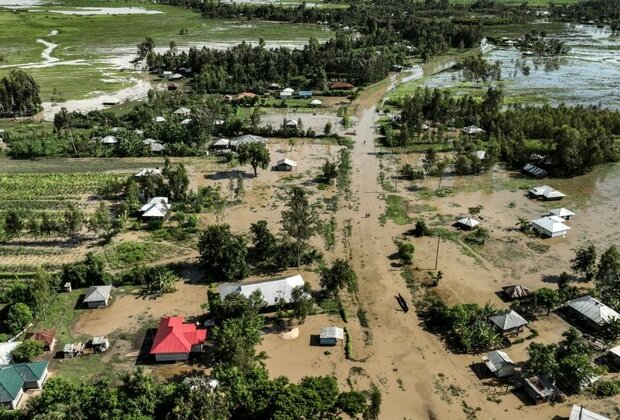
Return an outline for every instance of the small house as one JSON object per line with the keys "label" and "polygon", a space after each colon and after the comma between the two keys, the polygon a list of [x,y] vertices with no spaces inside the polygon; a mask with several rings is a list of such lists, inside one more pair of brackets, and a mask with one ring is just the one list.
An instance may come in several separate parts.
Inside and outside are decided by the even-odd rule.
{"label": "small house", "polygon": [[501,378],[514,375],[515,373],[515,364],[506,353],[498,350],[495,350],[482,357],[482,361],[493,375],[498,378]]}
{"label": "small house", "polygon": [[569,420],[610,420],[609,418],[596,413],[586,409],[582,406],[578,405],[573,405],[570,413]]}
{"label": "small house", "polygon": [[506,298],[510,300],[514,300],[526,298],[526,297],[530,296],[531,292],[529,288],[525,286],[521,285],[513,285],[509,286],[502,287],[502,292]]}
{"label": "small house", "polygon": [[530,163],[527,164],[520,170],[525,174],[532,177],[539,178],[543,178],[547,176],[547,171],[537,166]]}
{"label": "small house", "polygon": [[459,219],[457,222],[457,226],[461,228],[466,230],[470,230],[475,228],[480,225],[479,221],[472,218],[467,217],[465,218]]}
{"label": "small house", "polygon": [[48,362],[32,362],[30,363],[24,363],[9,365],[0,365],[0,405],[10,409],[16,409],[26,389],[41,389],[48,376]]}
{"label": "small house", "polygon": [[236,138],[229,142],[230,148],[234,150],[238,150],[241,146],[245,144],[258,143],[268,144],[268,140],[265,138],[260,136],[247,134]]}
{"label": "small house", "polygon": [[617,370],[620,370],[620,346],[615,346],[608,351],[606,355],[606,361],[609,366]]}
{"label": "small house", "polygon": [[281,99],[288,99],[292,98],[294,91],[295,90],[291,88],[287,88],[283,90],[279,93]]}
{"label": "small house", "polygon": [[228,139],[223,138],[219,139],[211,145],[211,148],[217,150],[221,150],[228,149],[230,146],[230,140]]}
{"label": "small house", "polygon": [[292,300],[292,292],[295,287],[303,287],[305,283],[301,275],[298,275],[284,278],[269,280],[263,280],[251,282],[222,284],[218,285],[218,292],[222,301],[231,293],[239,293],[248,298],[257,290],[261,292],[263,300],[265,301],[267,307],[274,306],[281,301],[289,304]]}
{"label": "small house", "polygon": [[344,332],[343,328],[333,326],[321,328],[319,336],[319,341],[320,345],[333,346],[337,345],[339,340],[341,341],[344,340]]}
{"label": "small house", "polygon": [[168,212],[170,209],[170,205],[167,197],[154,197],[147,203],[141,207],[139,211],[142,213],[142,217],[146,219],[162,219],[166,217]]}
{"label": "small house", "polygon": [[311,91],[299,91],[298,93],[298,97],[301,99],[307,99],[312,98],[313,94],[313,92]]}
{"label": "small house", "polygon": [[289,119],[291,120],[287,120],[285,126],[286,124],[286,128],[295,128],[295,130],[298,126],[298,121],[293,119]]}
{"label": "small house", "polygon": [[575,213],[565,208],[557,208],[549,211],[549,215],[551,216],[555,216],[567,221],[573,219],[575,215]]}
{"label": "small house", "polygon": [[502,333],[507,334],[516,334],[521,331],[523,327],[529,322],[512,309],[508,312],[492,316],[489,317],[489,321],[497,327]]}
{"label": "small house", "polygon": [[117,138],[111,135],[110,135],[103,137],[100,142],[101,144],[108,145],[114,145],[118,143],[118,142]]}
{"label": "small house", "polygon": [[191,109],[185,107],[181,107],[179,108],[173,112],[174,115],[187,116],[191,114]]}
{"label": "small house", "polygon": [[528,191],[529,195],[533,198],[546,201],[559,200],[566,196],[564,193],[560,192],[549,186],[544,185],[537,187],[533,188]]}
{"label": "small house", "polygon": [[[134,177],[139,178],[155,175],[161,175],[162,173],[162,169],[158,168],[144,168],[135,174]],[[146,143],[144,144],[151,144],[151,142],[147,142],[153,139],[147,139],[143,141]],[[155,143],[154,139],[153,143]]]}
{"label": "small house", "polygon": [[564,219],[560,218],[556,216],[548,216],[537,219],[531,221],[532,229],[543,235],[552,238],[561,237],[565,237],[570,227],[563,223]]}
{"label": "small house", "polygon": [[286,158],[278,161],[275,167],[276,172],[277,171],[291,171],[295,168],[297,167],[297,162]]}
{"label": "small house", "polygon": [[479,127],[472,125],[470,125],[462,128],[462,132],[467,135],[476,135],[480,134],[485,133],[485,130]]}
{"label": "small house", "polygon": [[72,291],[72,286],[71,282],[65,282],[61,290],[63,292],[67,293],[71,293]]}
{"label": "small house", "polygon": [[161,319],[149,354],[154,356],[156,361],[181,361],[189,359],[190,353],[203,351],[203,345],[207,337],[207,329],[197,329],[196,324],[188,324],[184,323],[184,317],[166,317]]}
{"label": "small house", "polygon": [[162,144],[156,141],[155,141],[149,144],[150,151],[155,153],[159,153],[165,150],[165,146]]}
{"label": "small house", "polygon": [[167,77],[169,79],[167,80],[174,81],[179,80],[183,78],[183,75],[182,75],[178,73],[173,73],[175,74],[172,74]]}
{"label": "small house", "polygon": [[541,375],[524,378],[524,387],[527,394],[534,400],[535,404],[539,404],[545,402],[549,402],[554,400],[558,394],[558,390],[551,378]]}
{"label": "small house", "polygon": [[159,116],[155,117],[153,121],[156,123],[161,123],[166,121],[166,119],[162,116]]}
{"label": "small house", "polygon": [[322,101],[318,99],[314,99],[308,104],[313,107],[318,107],[322,106]]}
{"label": "small house", "polygon": [[581,319],[593,327],[598,328],[608,321],[615,319],[620,319],[620,314],[598,300],[588,295],[576,298],[569,301],[564,304],[564,307],[568,308]]}
{"label": "small house", "polygon": [[52,352],[56,343],[56,337],[55,339],[56,329],[50,329],[48,330],[44,330],[30,333],[25,336],[25,339],[39,341],[44,345],[44,350]]}
{"label": "small house", "polygon": [[9,364],[13,361],[13,357],[12,353],[22,342],[5,342],[0,344],[0,365],[4,365]]}
{"label": "small house", "polygon": [[84,298],[83,302],[89,309],[103,307],[107,306],[111,296],[112,285],[101,285],[99,286],[91,286],[87,291]]}

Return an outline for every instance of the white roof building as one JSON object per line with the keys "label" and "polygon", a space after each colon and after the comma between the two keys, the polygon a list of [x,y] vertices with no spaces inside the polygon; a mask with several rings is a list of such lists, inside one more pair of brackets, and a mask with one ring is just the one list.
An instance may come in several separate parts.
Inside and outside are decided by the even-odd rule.
{"label": "white roof building", "polygon": [[172,74],[167,77],[169,81],[170,80],[178,80],[183,78],[183,75],[182,75],[178,73],[173,73],[175,74]]}
{"label": "white roof building", "polygon": [[309,105],[314,106],[320,106],[322,105],[322,101],[318,99],[316,99],[312,100],[309,104]]}
{"label": "white roof building", "polygon": [[575,213],[565,208],[557,208],[549,211],[550,215],[562,218],[564,220],[571,220],[575,215]]}
{"label": "white roof building", "polygon": [[213,143],[212,147],[221,148],[228,148],[230,145],[230,140],[228,139],[222,138]]}
{"label": "white roof building", "polygon": [[162,170],[158,168],[146,168],[141,170],[133,176],[137,177],[141,177],[155,175],[160,175],[162,174]]}
{"label": "white roof building", "polygon": [[164,122],[167,120],[162,116],[158,116],[154,118],[154,122],[159,123]]}
{"label": "white roof building", "polygon": [[573,405],[571,411],[570,415],[569,420],[610,420],[609,418],[598,414],[586,409],[582,406],[578,405]]}
{"label": "white roof building", "polygon": [[191,114],[191,110],[185,107],[181,107],[179,108],[173,112],[173,114],[178,115],[186,116]]}
{"label": "white roof building", "polygon": [[189,125],[192,121],[192,119],[188,118],[185,119],[180,122],[181,125]]}
{"label": "white roof building", "polygon": [[480,222],[472,218],[467,217],[458,220],[457,223],[458,224],[465,227],[469,229],[471,229],[479,225],[481,223]]}
{"label": "white roof building", "polygon": [[83,303],[87,304],[91,303],[104,302],[107,304],[107,302],[110,298],[112,287],[111,285],[101,285],[99,286],[91,286],[87,291],[84,298]]}
{"label": "white roof building", "polygon": [[470,126],[469,126],[462,128],[462,132],[465,134],[471,135],[484,133],[486,131],[485,130],[476,126],[472,125]]}
{"label": "white roof building", "polygon": [[531,221],[533,229],[544,235],[552,238],[559,237],[565,237],[570,227],[563,223],[565,220],[557,216],[547,216],[537,219]]}
{"label": "white roof building", "polygon": [[264,137],[253,135],[244,135],[236,138],[230,141],[230,147],[237,148],[244,144],[256,143],[260,143],[267,144],[268,140]]}
{"label": "white roof building", "polygon": [[13,359],[12,353],[22,342],[6,342],[4,343],[0,343],[0,365],[7,365],[11,363]]}
{"label": "white roof building", "polygon": [[278,160],[277,165],[287,165],[292,167],[296,167],[298,166],[297,162],[286,158]]}
{"label": "white roof building", "polygon": [[589,296],[583,296],[569,301],[565,303],[565,306],[569,307],[590,321],[599,326],[610,320],[620,318],[620,314],[606,305],[594,298],[588,295]]}
{"label": "white roof building", "polygon": [[101,139],[101,143],[109,145],[116,144],[118,143],[118,141],[115,136],[109,135],[107,136],[106,136]]}
{"label": "white roof building", "polygon": [[304,280],[300,274],[294,276],[279,279],[253,282],[247,283],[236,283],[222,284],[218,286],[218,292],[222,301],[226,296],[232,293],[237,292],[248,298],[257,290],[259,289],[267,306],[275,306],[281,299],[290,304],[292,297],[292,290],[296,287],[300,287],[304,286]]}
{"label": "white roof building", "polygon": [[297,127],[298,125],[298,121],[291,119],[292,120],[287,120],[286,125],[288,127]]}
{"label": "white roof building", "polygon": [[549,186],[544,185],[542,186],[536,187],[529,190],[530,194],[535,197],[540,198],[547,200],[555,200],[560,199],[566,196],[564,193],[560,192]]}
{"label": "white roof building", "polygon": [[170,208],[170,205],[167,197],[155,197],[140,208],[140,212],[142,212],[142,217],[147,218],[164,218],[167,214]]}
{"label": "white roof building", "polygon": [[482,150],[477,151],[473,152],[473,155],[477,157],[479,160],[483,160],[486,156],[486,151]]}
{"label": "white roof building", "polygon": [[156,142],[150,144],[150,150],[153,152],[162,152],[165,148],[165,146],[163,144]]}
{"label": "white roof building", "polygon": [[515,373],[514,370],[515,364],[509,356],[504,352],[497,350],[495,350],[482,357],[482,361],[487,367],[491,373],[498,377],[502,377],[509,376]]}

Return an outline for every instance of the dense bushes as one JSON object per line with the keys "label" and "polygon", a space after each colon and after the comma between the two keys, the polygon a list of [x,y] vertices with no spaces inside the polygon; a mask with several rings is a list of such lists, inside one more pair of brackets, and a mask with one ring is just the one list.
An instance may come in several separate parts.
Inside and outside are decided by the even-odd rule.
{"label": "dense bushes", "polygon": [[38,85],[31,75],[20,69],[13,69],[5,76],[0,81],[0,117],[20,117],[33,115],[40,111],[41,107],[40,90]]}

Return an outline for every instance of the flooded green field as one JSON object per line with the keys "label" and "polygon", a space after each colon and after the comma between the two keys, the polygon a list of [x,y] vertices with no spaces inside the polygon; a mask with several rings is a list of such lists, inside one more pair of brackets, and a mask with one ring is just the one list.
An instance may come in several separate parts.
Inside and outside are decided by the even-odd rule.
{"label": "flooded green field", "polygon": [[[594,105],[620,110],[620,38],[612,36],[611,29],[597,27],[593,25],[576,25],[567,27],[558,37],[572,47],[566,56],[551,58],[525,56],[515,47],[499,47],[485,48],[484,56],[490,62],[500,61],[502,65],[502,84],[507,96],[507,104],[515,103],[534,104],[548,103],[552,105],[563,103],[570,105]],[[458,94],[481,94],[486,88],[486,84],[467,82],[460,71],[448,70],[418,81],[421,86],[448,88]]]}

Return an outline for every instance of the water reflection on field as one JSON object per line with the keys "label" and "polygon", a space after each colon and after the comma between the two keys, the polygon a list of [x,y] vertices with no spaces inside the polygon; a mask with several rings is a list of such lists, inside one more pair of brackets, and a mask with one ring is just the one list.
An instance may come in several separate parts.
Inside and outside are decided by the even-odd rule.
{"label": "water reflection on field", "polygon": [[[613,37],[610,28],[600,28],[593,25],[567,25],[565,31],[558,36],[571,46],[569,54],[560,58],[544,58],[525,56],[516,48],[508,47],[498,47],[486,53],[485,58],[491,62],[500,61],[502,65],[502,78],[505,90],[508,96],[513,98],[512,102],[557,104],[562,103],[573,105],[600,105],[607,108],[620,109],[620,37]],[[425,84],[431,87],[447,87],[452,86],[458,91],[463,91],[485,87],[481,84],[462,84],[461,72],[447,71],[428,78]]]}

